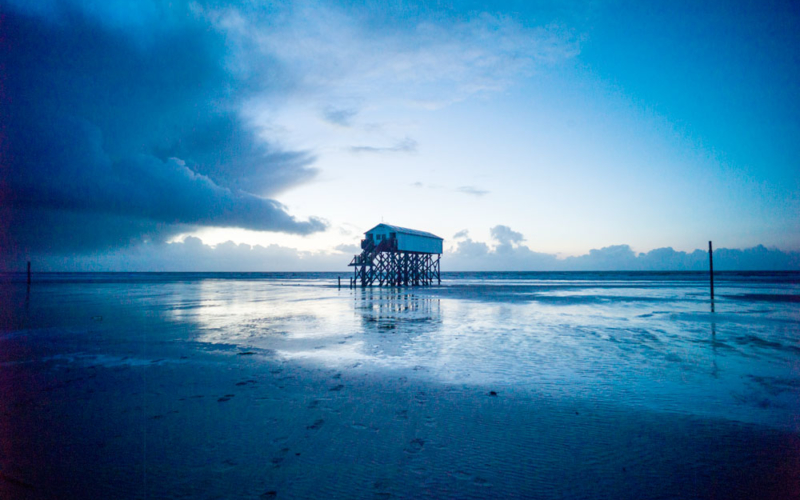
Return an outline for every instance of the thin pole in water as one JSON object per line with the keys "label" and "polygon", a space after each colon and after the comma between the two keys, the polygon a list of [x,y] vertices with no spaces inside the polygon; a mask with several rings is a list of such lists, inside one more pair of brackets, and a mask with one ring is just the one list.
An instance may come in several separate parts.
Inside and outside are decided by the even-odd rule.
{"label": "thin pole in water", "polygon": [[710,294],[712,302],[712,310],[713,312],[714,291],[714,287],[713,264],[713,252],[712,243],[713,242],[709,241],[709,260],[710,282]]}
{"label": "thin pole in water", "polygon": [[31,263],[29,260],[27,263],[27,284],[30,285],[31,283]]}
{"label": "thin pole in water", "polygon": [[338,288],[341,289],[341,278],[339,275],[338,280]]}

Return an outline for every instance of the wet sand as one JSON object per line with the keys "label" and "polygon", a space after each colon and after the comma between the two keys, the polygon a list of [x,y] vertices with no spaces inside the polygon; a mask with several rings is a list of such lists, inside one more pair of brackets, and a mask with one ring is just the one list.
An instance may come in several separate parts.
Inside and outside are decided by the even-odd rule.
{"label": "wet sand", "polygon": [[[364,326],[378,337],[355,331],[303,340],[303,356],[289,355],[284,340],[221,341],[229,330],[219,321],[222,316],[242,321],[242,311],[219,312],[212,324],[174,319],[175,295],[162,289],[141,295],[124,286],[91,297],[73,298],[71,314],[54,301],[24,328],[7,328],[0,336],[0,443],[0,498],[657,498],[797,498],[800,493],[800,434],[791,427],[672,408],[635,404],[620,397],[619,382],[575,384],[573,391],[544,391],[515,377],[474,380],[438,377],[436,364],[390,364],[344,354],[327,363],[309,354],[356,345],[389,337],[380,349],[401,358],[413,337],[396,346],[403,325],[383,329],[377,320]],[[361,324],[361,317],[347,298],[346,306]],[[437,359],[446,366],[449,354],[440,351]],[[197,302],[193,308],[214,306]]]}
{"label": "wet sand", "polygon": [[18,378],[4,380],[2,498],[492,498],[790,498],[800,492],[800,440],[796,434],[730,422],[626,409],[613,404],[539,397],[499,386],[493,395],[483,387],[442,385],[389,374],[376,377],[355,368],[349,371],[316,370],[290,363],[276,364],[259,354],[240,356],[234,350],[210,352],[158,353],[161,358],[145,364],[122,359],[97,366],[92,356],[67,366],[56,359],[35,370],[14,370]]}

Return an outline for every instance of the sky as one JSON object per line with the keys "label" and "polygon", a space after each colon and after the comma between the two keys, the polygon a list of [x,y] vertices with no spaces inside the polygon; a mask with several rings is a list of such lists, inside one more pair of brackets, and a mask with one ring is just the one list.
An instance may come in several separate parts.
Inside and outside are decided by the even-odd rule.
{"label": "sky", "polygon": [[700,269],[709,240],[722,249],[722,268],[800,269],[800,95],[800,10],[790,2],[594,1],[425,2],[0,0],[0,251],[3,269],[14,270],[30,259],[42,270],[253,270],[346,270],[363,232],[382,222],[428,231],[445,238],[444,270]]}

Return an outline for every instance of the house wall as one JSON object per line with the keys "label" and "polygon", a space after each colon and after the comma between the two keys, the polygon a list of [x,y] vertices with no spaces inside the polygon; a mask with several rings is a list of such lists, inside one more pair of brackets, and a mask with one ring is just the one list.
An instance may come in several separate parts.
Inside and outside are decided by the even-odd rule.
{"label": "house wall", "polygon": [[427,253],[440,254],[442,253],[442,240],[441,240],[414,235],[400,233],[397,235],[398,243],[398,250],[403,251],[423,252]]}
{"label": "house wall", "polygon": [[[397,233],[398,246],[398,250],[403,251],[420,252],[437,254],[441,254],[443,249],[443,244],[442,240],[422,236],[403,233]],[[395,231],[387,227],[381,227],[379,226],[365,234],[371,235],[376,244],[380,242],[377,236],[381,235],[386,239]]]}

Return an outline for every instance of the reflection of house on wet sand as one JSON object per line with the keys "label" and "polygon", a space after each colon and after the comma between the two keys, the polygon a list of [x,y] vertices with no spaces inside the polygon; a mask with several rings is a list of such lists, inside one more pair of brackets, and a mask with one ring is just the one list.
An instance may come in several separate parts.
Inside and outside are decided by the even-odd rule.
{"label": "reflection of house on wet sand", "polygon": [[355,296],[355,310],[360,314],[362,321],[365,326],[373,324],[379,328],[386,329],[394,329],[405,324],[439,324],[441,320],[440,299],[417,294],[399,289],[368,289]]}
{"label": "reflection of house on wet sand", "polygon": [[440,299],[414,293],[395,288],[378,288],[374,289],[365,289],[355,297],[354,310],[361,320],[364,335],[372,338],[371,342],[380,345],[384,355],[402,355],[402,345],[394,345],[393,339],[404,345],[416,337],[432,334],[441,328],[442,321]]}

